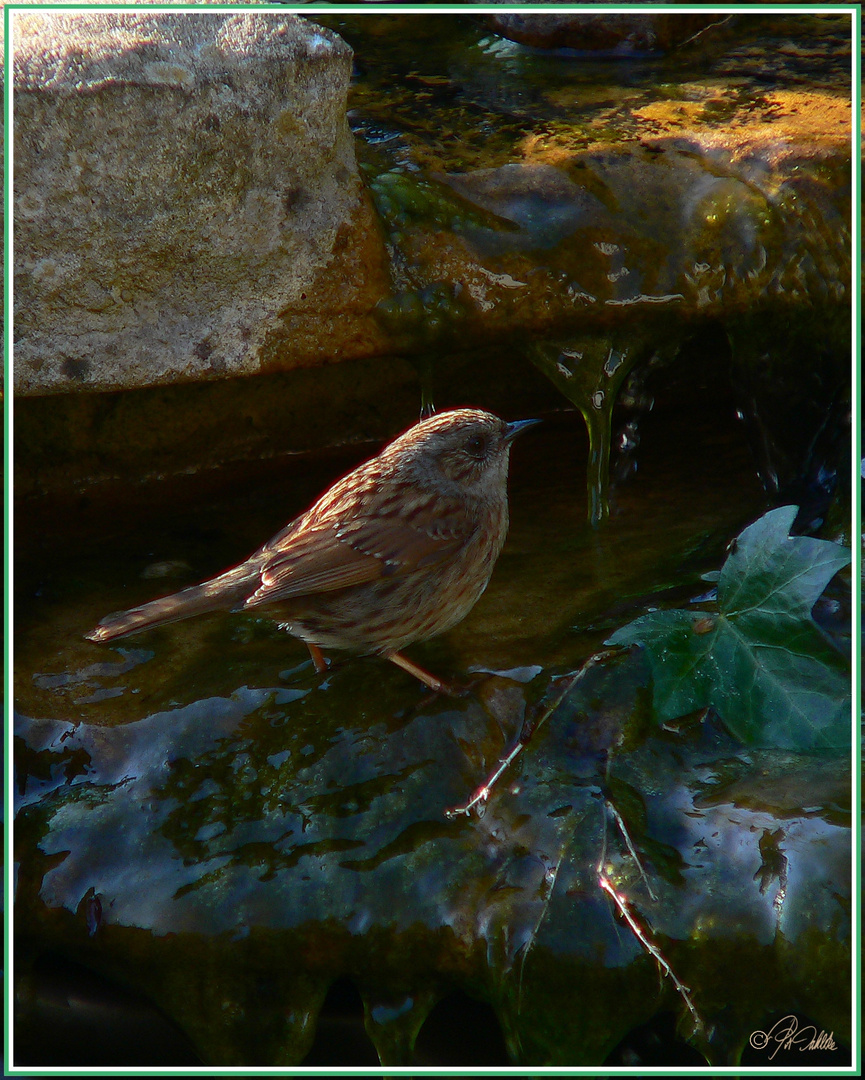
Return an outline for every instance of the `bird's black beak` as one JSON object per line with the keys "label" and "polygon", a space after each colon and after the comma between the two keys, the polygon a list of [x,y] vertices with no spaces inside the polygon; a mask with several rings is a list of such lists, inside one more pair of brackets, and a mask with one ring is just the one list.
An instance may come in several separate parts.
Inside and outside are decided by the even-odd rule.
{"label": "bird's black beak", "polygon": [[517,421],[508,424],[505,431],[504,441],[509,444],[517,435],[540,423],[540,419],[529,419],[525,420]]}

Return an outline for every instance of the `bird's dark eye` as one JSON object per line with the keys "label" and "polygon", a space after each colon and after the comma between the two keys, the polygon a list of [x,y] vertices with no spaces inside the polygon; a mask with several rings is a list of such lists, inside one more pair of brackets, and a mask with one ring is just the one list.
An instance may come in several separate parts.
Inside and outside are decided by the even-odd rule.
{"label": "bird's dark eye", "polygon": [[464,448],[466,453],[475,460],[480,460],[484,458],[487,452],[488,446],[488,441],[483,435],[474,435],[466,441]]}

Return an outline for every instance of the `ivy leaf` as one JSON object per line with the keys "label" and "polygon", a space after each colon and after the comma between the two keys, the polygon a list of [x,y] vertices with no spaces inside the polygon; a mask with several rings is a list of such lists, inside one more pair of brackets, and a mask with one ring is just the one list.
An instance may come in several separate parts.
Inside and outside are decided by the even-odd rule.
{"label": "ivy leaf", "polygon": [[607,643],[617,645],[639,644],[646,650],[653,673],[655,712],[663,722],[711,705],[732,733],[746,743],[800,750],[843,746],[849,744],[850,686],[848,664],[821,633],[811,615],[813,606],[835,573],[850,561],[850,550],[830,542],[807,537],[789,537],[789,531],[798,510],[792,505],[770,511],[743,531],[733,544],[718,579],[717,613],[677,610],[651,612],[617,631]]}

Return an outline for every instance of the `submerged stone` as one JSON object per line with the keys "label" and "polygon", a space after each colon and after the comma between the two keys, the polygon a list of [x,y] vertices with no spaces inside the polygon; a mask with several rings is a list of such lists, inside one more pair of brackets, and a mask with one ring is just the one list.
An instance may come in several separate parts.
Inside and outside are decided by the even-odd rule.
{"label": "submerged stone", "polygon": [[[492,678],[499,691],[398,716],[378,696],[374,717],[367,714],[368,694],[329,710],[321,690],[238,689],[231,697],[205,700],[114,728],[20,718],[18,959],[48,948],[142,990],[190,1035],[204,1061],[215,1064],[296,1064],[308,1049],[326,987],[341,977],[356,981],[368,1003],[367,1028],[385,1058],[406,1062],[428,1010],[446,990],[458,988],[493,1005],[515,1064],[598,1064],[626,1034],[662,1008],[686,1008],[599,886],[599,874],[609,879],[690,992],[701,1023],[724,1030],[730,1048],[714,1062],[734,1062],[753,1017],[803,1001],[825,1026],[846,1034],[845,995],[831,976],[843,969],[849,950],[844,865],[850,854],[843,781],[817,798],[807,758],[798,783],[791,778],[788,755],[765,757],[757,776],[729,739],[710,727],[676,736],[627,734],[639,712],[641,667],[620,662],[600,666],[562,699],[561,681],[549,683],[539,713],[550,717],[476,817],[447,820],[444,814],[500,754],[503,730],[519,730],[525,685]],[[783,804],[765,788],[766,777],[787,777]],[[814,924],[827,928],[819,949],[807,944]],[[765,972],[742,990],[741,966]],[[712,1046],[694,1031],[695,1044],[713,1060]],[[257,990],[263,978],[273,987],[264,1001]],[[706,768],[722,769],[723,784],[714,783]],[[335,681],[354,683],[348,668]]]}
{"label": "submerged stone", "polygon": [[486,23],[496,32],[528,46],[545,49],[567,48],[583,52],[614,52],[622,55],[668,49],[691,39],[717,22],[722,21],[725,16],[705,16],[689,14],[582,13],[562,14],[549,11],[542,14],[493,14],[486,16]]}
{"label": "submerged stone", "polygon": [[579,228],[599,223],[605,217],[603,205],[590,192],[574,183],[564,172],[551,165],[514,163],[494,169],[481,170],[468,174],[450,174],[440,179],[467,200],[518,226],[519,232],[513,235],[500,231],[469,227],[465,230],[487,254],[495,255],[514,249],[546,249],[555,247]]}

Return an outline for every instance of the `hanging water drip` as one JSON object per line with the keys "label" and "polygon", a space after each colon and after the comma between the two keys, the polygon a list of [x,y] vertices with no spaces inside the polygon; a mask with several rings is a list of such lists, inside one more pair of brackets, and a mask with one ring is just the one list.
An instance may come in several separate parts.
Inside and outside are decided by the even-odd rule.
{"label": "hanging water drip", "polygon": [[585,422],[589,443],[589,457],[587,469],[587,516],[591,525],[597,525],[609,515],[610,459],[612,440],[612,414],[625,381],[637,366],[658,357],[668,357],[674,353],[678,343],[668,328],[655,331],[645,328],[622,339],[624,335],[581,335],[562,341],[545,341],[534,343],[529,350],[530,359],[579,410]]}

